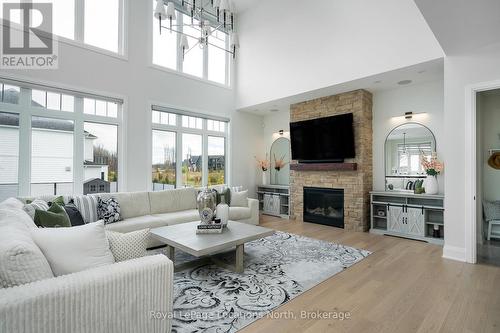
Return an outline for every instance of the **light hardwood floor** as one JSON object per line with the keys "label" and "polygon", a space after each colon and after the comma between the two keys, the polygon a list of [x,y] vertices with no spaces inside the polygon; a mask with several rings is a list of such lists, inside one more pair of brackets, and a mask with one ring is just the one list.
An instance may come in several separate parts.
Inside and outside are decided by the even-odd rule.
{"label": "light hardwood floor", "polygon": [[[260,225],[279,230],[369,250],[373,252],[368,258],[323,282],[275,310],[276,315],[293,312],[299,319],[279,319],[263,318],[244,328],[240,333],[267,332],[435,332],[500,332],[500,268],[486,265],[473,265],[442,259],[442,247],[421,242],[360,232],[348,232],[336,228],[314,224],[262,216]],[[342,321],[333,319],[300,319],[301,311],[342,311],[351,313],[351,319]]]}

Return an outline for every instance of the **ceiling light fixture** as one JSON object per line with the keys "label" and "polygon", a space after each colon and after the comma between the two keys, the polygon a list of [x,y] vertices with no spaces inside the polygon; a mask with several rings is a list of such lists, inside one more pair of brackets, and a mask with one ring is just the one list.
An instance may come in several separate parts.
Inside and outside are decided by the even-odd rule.
{"label": "ceiling light fixture", "polygon": [[[157,0],[154,16],[159,22],[160,35],[163,29],[180,34],[182,36],[179,45],[183,52],[183,56],[196,46],[203,48],[209,45],[222,50],[230,54],[235,58],[236,50],[240,47],[239,38],[235,30],[235,7],[233,1],[229,0],[172,0],[168,2],[165,10],[165,4],[163,0]],[[230,38],[229,43],[225,44],[230,48],[220,46],[210,42],[211,38],[222,40],[214,34],[218,31],[228,34]],[[183,22],[180,25],[176,14],[176,10],[191,17],[190,22]],[[200,36],[195,36],[184,32],[184,27],[189,27],[194,28],[200,31]],[[198,41],[190,47],[187,38],[187,36]],[[162,25],[162,21],[168,19],[169,23],[168,27]],[[178,24],[172,24],[174,20]],[[198,21],[195,25],[195,20]]]}

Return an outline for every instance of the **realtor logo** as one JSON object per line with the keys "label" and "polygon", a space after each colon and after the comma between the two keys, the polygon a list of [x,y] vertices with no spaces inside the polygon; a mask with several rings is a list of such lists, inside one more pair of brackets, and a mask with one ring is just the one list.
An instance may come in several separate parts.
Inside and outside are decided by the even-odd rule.
{"label": "realtor logo", "polygon": [[57,69],[57,43],[52,33],[52,24],[53,20],[52,3],[3,3],[3,9],[4,17],[2,29],[1,53],[1,58],[0,67],[4,69]]}

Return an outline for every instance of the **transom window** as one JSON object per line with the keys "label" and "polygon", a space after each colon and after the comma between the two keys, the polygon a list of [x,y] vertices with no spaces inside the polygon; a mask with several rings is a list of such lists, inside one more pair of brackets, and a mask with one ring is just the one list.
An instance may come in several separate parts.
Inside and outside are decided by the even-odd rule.
{"label": "transom window", "polygon": [[[49,89],[29,83],[21,83],[17,86],[1,82],[2,96],[7,92],[0,103],[0,202],[8,197],[27,196],[77,194],[118,191],[120,178],[119,170],[121,165],[119,152],[120,132],[122,121],[122,104],[120,100],[93,97],[67,90]],[[84,112],[84,100],[92,101],[93,113]]]}
{"label": "transom window", "polygon": [[[190,47],[184,54],[180,45],[180,34],[173,32],[167,32],[165,29],[160,33],[158,20],[154,19],[152,14],[152,21],[153,42],[152,49],[152,61],[154,65],[164,67],[197,77],[225,85],[229,85],[230,54],[221,49],[227,48],[229,44],[229,38],[227,33],[220,31],[214,32],[210,37],[210,42],[220,47],[220,48],[210,45],[201,49],[200,45],[196,45],[197,39],[193,37],[187,37]],[[191,36],[200,36],[199,22],[194,18],[191,25],[191,17],[177,10],[176,11],[175,31],[177,30]],[[153,10],[157,0],[153,0]],[[184,25],[187,21],[188,25]]]}
{"label": "transom window", "polygon": [[[58,36],[86,44],[115,53],[123,54],[123,14],[124,0],[28,0],[24,2],[41,3],[52,3],[53,21],[52,33]],[[12,21],[21,25],[22,18],[11,15]]]}
{"label": "transom window", "polygon": [[[221,120],[211,119],[207,117],[183,114],[179,111],[153,106],[152,115],[152,190],[161,190],[187,186],[194,187],[223,184],[227,183],[227,135],[229,123],[227,120]],[[169,119],[163,122],[162,119]]]}

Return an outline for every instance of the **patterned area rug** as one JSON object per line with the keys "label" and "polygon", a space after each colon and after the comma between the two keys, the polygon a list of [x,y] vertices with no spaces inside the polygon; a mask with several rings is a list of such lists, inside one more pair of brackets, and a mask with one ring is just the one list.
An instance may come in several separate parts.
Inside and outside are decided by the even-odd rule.
{"label": "patterned area rug", "polygon": [[[274,235],[245,244],[245,273],[238,274],[215,265],[209,262],[195,264],[191,267],[174,273],[174,316],[172,332],[211,332],[226,333],[235,332],[270,312],[305,291],[367,257],[371,252],[333,243],[276,231]],[[176,265],[195,259],[188,254],[176,252]],[[234,263],[234,251],[219,254],[219,259]]]}

